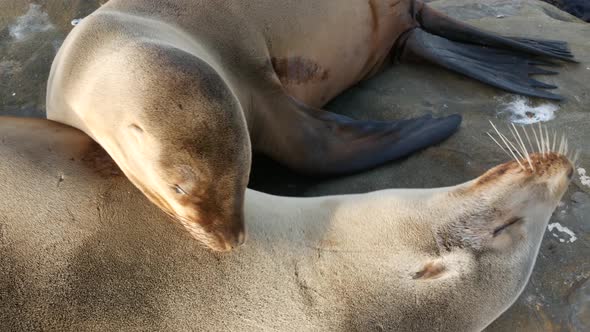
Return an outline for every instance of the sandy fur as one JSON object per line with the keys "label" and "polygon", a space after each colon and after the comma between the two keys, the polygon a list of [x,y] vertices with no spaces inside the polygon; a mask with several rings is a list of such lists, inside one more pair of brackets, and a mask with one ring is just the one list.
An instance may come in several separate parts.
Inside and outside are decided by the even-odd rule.
{"label": "sandy fur", "polygon": [[[10,330],[28,330],[41,327],[53,330],[125,330],[292,331],[409,330],[470,331],[483,329],[514,302],[530,275],[546,225],[561,193],[545,196],[543,177],[527,178],[514,160],[499,179],[486,181],[486,186],[475,180],[450,188],[384,190],[366,194],[305,198],[284,198],[247,190],[245,201],[245,217],[249,235],[249,243],[230,255],[216,254],[201,247],[150,202],[121,174],[107,172],[92,161],[98,157],[95,143],[79,131],[47,121],[4,118],[0,121],[0,177],[0,265],[0,286],[3,296],[0,319]],[[515,211],[528,212],[526,222],[508,229],[501,240],[490,235],[497,223]],[[476,231],[479,246],[474,246],[464,237],[447,249],[439,242],[456,229]],[[550,177],[560,179],[565,171],[558,161],[554,161]],[[540,204],[530,208],[519,205],[523,196],[536,198]],[[568,181],[558,180],[555,188],[563,194]],[[500,215],[488,211],[502,202]]]}

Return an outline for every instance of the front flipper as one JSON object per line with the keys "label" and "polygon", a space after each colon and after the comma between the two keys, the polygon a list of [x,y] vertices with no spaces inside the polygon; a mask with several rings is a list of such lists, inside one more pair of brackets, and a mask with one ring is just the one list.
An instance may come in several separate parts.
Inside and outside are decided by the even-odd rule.
{"label": "front flipper", "polygon": [[453,115],[442,118],[434,118],[427,116],[413,119],[394,121],[360,121],[341,115],[309,107],[289,98],[264,127],[263,133],[254,144],[262,152],[281,163],[297,171],[312,175],[335,175],[361,171],[403,157],[444,140],[457,130],[461,122],[461,116]]}

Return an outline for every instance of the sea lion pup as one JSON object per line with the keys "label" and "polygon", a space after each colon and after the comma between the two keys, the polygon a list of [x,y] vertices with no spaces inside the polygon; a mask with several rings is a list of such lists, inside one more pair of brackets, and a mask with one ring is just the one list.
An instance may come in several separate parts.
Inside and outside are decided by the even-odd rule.
{"label": "sea lion pup", "polygon": [[341,174],[363,170],[406,155],[445,139],[458,128],[461,118],[457,115],[434,119],[430,117],[386,122],[357,120],[318,109],[342,91],[380,71],[390,59],[430,61],[501,88],[528,95],[554,99],[558,96],[539,89],[553,87],[529,78],[529,74],[551,73],[532,66],[532,56],[542,56],[573,61],[565,43],[499,37],[456,22],[418,1],[402,0],[351,1],[345,5],[337,1],[276,1],[112,0],[82,21],[67,37],[52,66],[47,93],[47,118],[80,128],[103,146],[133,183],[155,204],[181,221],[194,236],[216,250],[229,250],[244,240],[243,197],[250,170],[251,150],[262,153],[297,171],[313,174]]}
{"label": "sea lion pup", "polygon": [[179,228],[165,222],[167,217],[151,204],[122,176],[111,175],[100,147],[80,131],[44,120],[1,118],[0,123],[0,247],[0,287],[2,298],[0,313],[3,328],[14,331],[35,329],[108,331],[115,330],[274,331],[361,331],[384,330],[409,331],[473,331],[483,329],[513,303],[527,282],[549,219],[569,183],[574,168],[564,155],[548,150],[549,140],[540,140],[541,152],[497,166],[474,180],[448,188],[383,190],[365,194],[303,198],[278,197],[247,189],[245,197],[245,216],[251,240],[232,255],[219,254],[200,247]]}

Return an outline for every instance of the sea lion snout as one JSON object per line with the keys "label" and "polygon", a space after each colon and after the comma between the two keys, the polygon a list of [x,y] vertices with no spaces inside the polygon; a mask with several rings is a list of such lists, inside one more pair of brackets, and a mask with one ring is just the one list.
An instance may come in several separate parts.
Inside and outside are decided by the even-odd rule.
{"label": "sea lion snout", "polygon": [[450,223],[443,225],[438,232],[438,244],[446,248],[457,246],[464,248],[468,247],[478,250],[489,248],[504,250],[510,248],[514,249],[520,243],[535,243],[541,241],[544,228],[555,208],[567,190],[573,175],[575,162],[564,151],[550,151],[549,147],[544,147],[541,152],[525,153],[525,158],[510,161],[492,168],[467,186],[461,188],[452,195],[460,198],[464,208],[464,200],[472,200],[475,204],[452,219]]}
{"label": "sea lion snout", "polygon": [[240,214],[228,216],[213,216],[203,213],[202,217],[186,218],[177,218],[178,220],[191,235],[191,236],[204,244],[212,250],[222,252],[228,252],[233,250],[244,244],[246,239],[246,232],[245,228],[244,215]]}
{"label": "sea lion snout", "polygon": [[[548,153],[540,164],[540,171],[537,171],[537,176],[546,183],[548,191],[551,193],[554,199],[560,199],[567,189],[573,177],[574,169],[573,163],[564,155],[556,153]],[[541,159],[541,155],[536,158]]]}
{"label": "sea lion snout", "polygon": [[237,248],[245,243],[246,237],[246,233],[244,229],[237,231],[236,235],[234,231],[233,233],[226,237],[225,244],[228,252],[229,251],[230,251]]}
{"label": "sea lion snout", "polygon": [[186,203],[177,210],[178,219],[185,227],[194,238],[202,242],[213,250],[225,252],[235,249],[244,243],[246,239],[245,218],[243,210],[243,195],[238,195],[228,200],[224,200],[217,198],[213,194],[209,193],[208,198],[204,200],[197,200],[197,203]]}
{"label": "sea lion snout", "polygon": [[211,246],[213,250],[228,252],[244,244],[246,239],[245,218],[240,204],[240,208],[228,215],[224,213],[215,217],[212,217],[210,232],[215,233],[219,239],[219,246]]}
{"label": "sea lion snout", "polygon": [[242,227],[235,227],[230,229],[224,230],[220,230],[216,232],[216,242],[218,243],[213,243],[204,241],[210,248],[216,251],[224,252],[228,252],[233,250],[244,244],[246,239],[246,232],[244,226],[243,217],[241,221],[237,222]]}

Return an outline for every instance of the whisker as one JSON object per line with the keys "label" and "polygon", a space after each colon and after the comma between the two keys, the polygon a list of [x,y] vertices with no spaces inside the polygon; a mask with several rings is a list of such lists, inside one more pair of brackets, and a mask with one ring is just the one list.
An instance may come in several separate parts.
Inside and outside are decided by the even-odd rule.
{"label": "whisker", "polygon": [[544,158],[545,156],[545,147],[544,136],[542,126],[540,122],[539,123],[539,132],[541,147],[541,151],[543,155]]}
{"label": "whisker", "polygon": [[577,150],[576,151],[574,155],[572,164],[573,164],[575,168],[577,166],[577,162],[580,155],[580,150],[575,149]]}
{"label": "whisker", "polygon": [[527,129],[526,131],[526,126],[522,126],[523,132],[525,133],[525,137],[526,137],[529,144],[530,150],[531,148],[531,153],[534,153],[534,148],[530,138],[529,137]]}
{"label": "whisker", "polygon": [[[508,137],[504,136],[504,137],[507,141],[512,147],[520,157],[520,159],[524,159],[524,156],[518,148],[510,141]],[[508,128],[512,135],[516,142],[516,140],[517,140],[515,135],[511,128],[508,125]],[[517,142],[516,144],[518,144]]]}
{"label": "whisker", "polygon": [[562,133],[560,140],[560,142],[558,152],[559,154],[563,154],[564,148],[564,136]]}
{"label": "whisker", "polygon": [[546,145],[547,150],[547,154],[548,154],[552,151],[549,150],[549,145],[551,141],[550,142],[549,132],[547,127],[545,127],[546,142],[545,140],[545,142],[547,146]]}
{"label": "whisker", "polygon": [[521,146],[528,162],[532,170],[534,170],[534,167],[530,158],[530,156],[522,139],[515,125],[512,122],[512,127],[514,128],[514,132],[515,131]]}
{"label": "whisker", "polygon": [[546,154],[549,154],[550,152],[550,142],[548,133],[548,129],[545,125],[543,128],[544,132],[543,133],[544,136],[543,141],[545,145],[545,150]]}
{"label": "whisker", "polygon": [[543,157],[544,157],[547,151],[546,150],[545,138],[545,134],[541,125],[539,128],[540,131],[541,143],[543,153]]}
{"label": "whisker", "polygon": [[[546,159],[549,154],[557,154],[568,159],[576,168],[581,153],[581,149],[570,148],[567,133],[561,132],[552,129],[553,134],[550,134],[548,126],[538,123],[538,131],[533,125],[529,126],[532,131],[532,136],[528,134],[527,126],[517,126],[513,123],[508,124],[507,127],[511,134],[514,141],[511,140],[507,135],[503,134],[493,122],[488,121],[500,139],[496,138],[492,131],[485,132],[501,150],[516,161],[523,171],[527,171],[526,163],[530,166],[531,170],[535,171],[534,158],[530,155],[537,153],[542,154],[542,158]],[[518,127],[521,127],[529,147],[520,132]],[[535,151],[535,144],[538,151]],[[534,144],[532,139],[530,138],[534,138]]]}
{"label": "whisker", "polygon": [[518,154],[519,153],[517,149],[514,146],[508,139],[507,137],[506,137],[502,134],[500,134],[502,139],[507,141],[512,147],[512,149],[509,148],[508,150],[510,151],[513,156],[515,160],[521,167],[524,171],[526,169],[523,164],[519,161],[519,159],[514,153],[515,150]]}
{"label": "whisker", "polygon": [[542,151],[540,142],[534,127],[534,125],[532,129],[535,139],[538,149],[538,152],[541,153]]}
{"label": "whisker", "polygon": [[485,133],[499,146],[502,150],[503,151],[510,157],[512,157],[497,140],[488,132]]}
{"label": "whisker", "polygon": [[[522,150],[522,146],[521,146],[513,129],[509,126],[508,127],[508,128],[512,135],[516,145],[518,149],[518,151],[524,160],[525,154],[526,153]],[[513,123],[512,125],[514,126]]]}
{"label": "whisker", "polygon": [[506,141],[506,139],[499,131],[493,123],[493,122],[490,121],[490,123],[494,129],[506,146],[508,150],[520,166],[524,169],[524,167],[520,162],[512,150],[511,150]]}
{"label": "whisker", "polygon": [[[503,138],[501,133],[500,133],[496,127],[492,122],[493,121],[489,121],[493,128],[496,132],[505,145],[508,151],[510,150],[510,148]],[[513,155],[512,152],[511,154]]]}
{"label": "whisker", "polygon": [[516,158],[519,159],[524,159],[524,157],[516,146],[509,139],[509,138],[502,134],[501,134],[507,142],[512,148],[511,150],[515,151],[519,156],[521,158]]}

